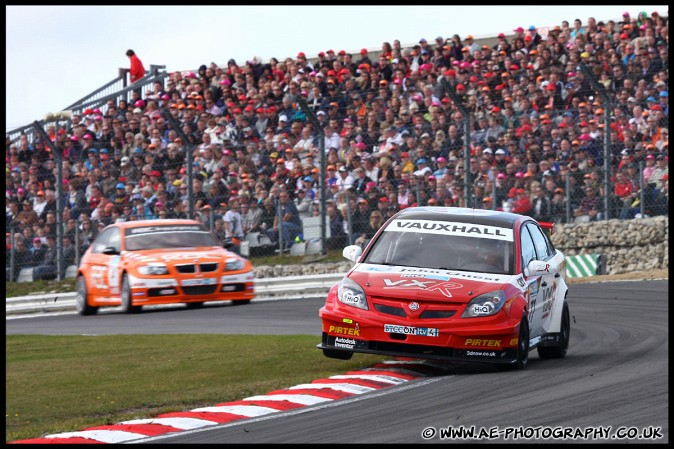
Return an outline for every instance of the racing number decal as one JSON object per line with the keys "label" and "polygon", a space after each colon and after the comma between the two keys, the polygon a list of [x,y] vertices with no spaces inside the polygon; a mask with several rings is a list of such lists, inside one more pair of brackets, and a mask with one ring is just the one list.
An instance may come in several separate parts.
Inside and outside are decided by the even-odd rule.
{"label": "racing number decal", "polygon": [[104,279],[104,275],[106,267],[98,265],[91,266],[91,272],[90,277],[94,288],[99,289],[105,289],[106,287]]}
{"label": "racing number decal", "polygon": [[118,294],[120,290],[119,279],[119,274],[118,267],[120,260],[120,256],[112,256],[109,263],[108,278],[108,284],[110,287],[110,294]]}

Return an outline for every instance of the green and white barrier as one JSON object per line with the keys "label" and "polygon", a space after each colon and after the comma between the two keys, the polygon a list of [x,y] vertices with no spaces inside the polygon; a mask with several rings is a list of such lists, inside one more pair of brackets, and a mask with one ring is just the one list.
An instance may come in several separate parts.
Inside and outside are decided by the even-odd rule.
{"label": "green and white barrier", "polygon": [[577,278],[588,277],[602,274],[602,258],[601,254],[585,254],[587,255],[566,256],[566,273],[568,278]]}

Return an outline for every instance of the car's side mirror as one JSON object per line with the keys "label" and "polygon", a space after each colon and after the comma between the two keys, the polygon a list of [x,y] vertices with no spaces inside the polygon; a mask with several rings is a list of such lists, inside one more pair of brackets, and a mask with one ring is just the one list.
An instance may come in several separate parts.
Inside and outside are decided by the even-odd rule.
{"label": "car's side mirror", "polygon": [[118,255],[120,254],[118,250],[115,247],[109,246],[102,251],[103,254],[110,255]]}
{"label": "car's side mirror", "polygon": [[349,245],[343,249],[343,257],[353,262],[357,262],[362,254],[363,250],[360,245]]}
{"label": "car's side mirror", "polygon": [[525,276],[533,276],[550,274],[554,274],[558,272],[557,266],[544,261],[536,260],[531,260],[527,266],[524,271]]}

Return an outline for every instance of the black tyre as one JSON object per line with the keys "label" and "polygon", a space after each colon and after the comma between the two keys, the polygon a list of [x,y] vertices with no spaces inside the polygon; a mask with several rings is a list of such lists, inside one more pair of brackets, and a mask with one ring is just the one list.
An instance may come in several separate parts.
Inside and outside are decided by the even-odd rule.
{"label": "black tyre", "polygon": [[325,357],[342,360],[349,360],[352,358],[353,354],[352,352],[337,350],[329,349],[323,349],[323,353]]}
{"label": "black tyre", "polygon": [[245,305],[250,303],[251,300],[249,299],[245,299],[247,300],[232,300],[231,302],[233,306]]}
{"label": "black tyre", "polygon": [[568,348],[570,333],[570,314],[568,304],[565,302],[563,306],[560,329],[559,338],[558,342],[553,346],[543,346],[538,348],[539,357],[543,359],[556,358],[565,358]]}
{"label": "black tyre", "polygon": [[204,302],[187,302],[189,303],[185,303],[187,308],[190,309],[195,309],[202,308],[204,304]]}
{"label": "black tyre", "polygon": [[132,299],[128,277],[125,272],[122,276],[121,294],[122,310],[125,313],[137,313],[141,311],[141,306],[132,306]]}
{"label": "black tyre", "polygon": [[506,370],[515,370],[522,369],[527,366],[529,355],[529,336],[530,338],[528,320],[526,316],[523,316],[520,323],[516,361],[509,364],[497,364],[495,365],[497,369]]}
{"label": "black tyre", "polygon": [[87,289],[86,282],[83,276],[79,275],[76,282],[76,310],[80,315],[85,316],[93,315],[97,313],[99,307],[90,306],[88,302],[88,294]]}

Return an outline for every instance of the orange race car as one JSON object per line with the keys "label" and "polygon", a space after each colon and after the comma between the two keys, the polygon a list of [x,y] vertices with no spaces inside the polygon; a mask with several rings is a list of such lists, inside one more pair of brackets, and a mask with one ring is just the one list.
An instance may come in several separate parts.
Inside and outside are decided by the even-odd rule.
{"label": "orange race car", "polygon": [[205,301],[231,301],[236,305],[249,303],[255,296],[254,285],[255,275],[250,261],[221,247],[215,238],[200,222],[192,220],[163,220],[154,220],[125,222],[113,224],[104,229],[86,251],[78,268],[77,281],[76,310],[82,315],[91,315],[97,313],[99,307],[119,306],[127,313],[137,312],[145,305],[184,303],[190,308],[201,307]]}

